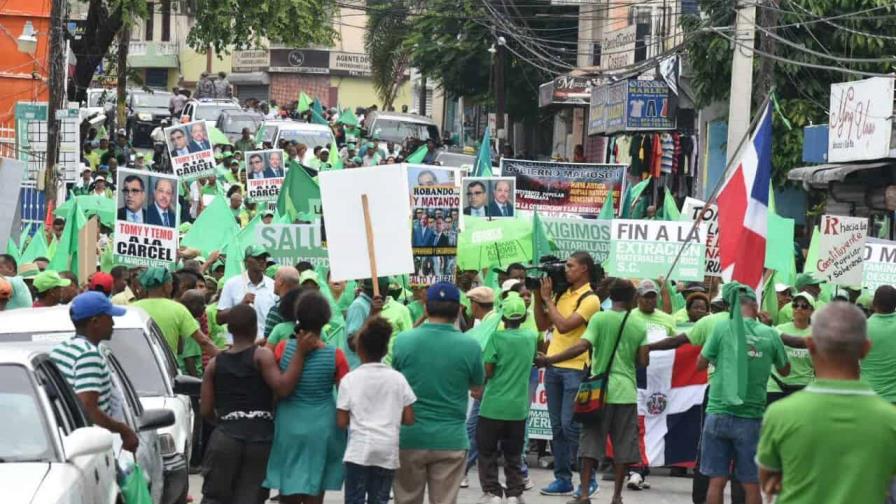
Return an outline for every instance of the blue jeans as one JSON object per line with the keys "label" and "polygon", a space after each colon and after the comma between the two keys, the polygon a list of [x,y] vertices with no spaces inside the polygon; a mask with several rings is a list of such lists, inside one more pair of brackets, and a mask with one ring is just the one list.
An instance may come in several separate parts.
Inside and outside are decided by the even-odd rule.
{"label": "blue jeans", "polygon": [[364,466],[352,463],[346,461],[345,466],[344,500],[346,504],[388,504],[395,471],[376,466]]}
{"label": "blue jeans", "polygon": [[580,425],[572,421],[575,396],[584,374],[582,370],[548,367],[545,372],[544,381],[548,410],[552,431],[552,438],[551,448],[554,458],[554,478],[568,481],[572,480],[572,466],[577,456]]}
{"label": "blue jeans", "polygon": [[761,419],[742,418],[724,414],[708,414],[705,420],[701,441],[700,466],[700,472],[710,478],[719,477],[729,478],[733,463],[735,477],[740,483],[753,484],[758,483],[758,470],[755,459],[760,433]]}
{"label": "blue jeans", "polygon": [[471,468],[476,465],[479,456],[477,440],[476,442],[477,425],[479,418],[480,404],[480,400],[474,400],[467,418],[466,427],[470,446],[468,450],[466,465],[464,473],[466,475]]}

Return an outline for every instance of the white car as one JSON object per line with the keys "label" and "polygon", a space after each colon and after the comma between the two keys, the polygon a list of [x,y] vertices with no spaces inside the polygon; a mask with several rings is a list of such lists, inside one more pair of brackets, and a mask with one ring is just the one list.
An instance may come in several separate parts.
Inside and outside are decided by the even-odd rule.
{"label": "white car", "polygon": [[[145,312],[137,308],[127,308],[127,315],[116,317],[112,339],[102,345],[109,347],[131,382],[143,407],[147,409],[166,409],[173,412],[175,420],[172,425],[158,429],[165,483],[161,503],[166,504],[181,504],[186,502],[188,490],[188,463],[192,446],[193,416],[190,395],[198,396],[202,380],[179,373],[175,359],[157,326]],[[75,335],[66,305],[57,307],[6,311],[0,313],[0,342],[17,341],[47,341],[58,342]]]}
{"label": "white car", "polygon": [[258,137],[263,144],[269,144],[271,148],[278,148],[280,140],[293,141],[307,146],[307,150],[302,163],[308,167],[310,160],[313,156],[313,149],[318,146],[329,148],[336,142],[331,128],[327,125],[308,123],[290,120],[267,120],[259,127],[260,131]]}
{"label": "white car", "polygon": [[207,127],[215,127],[219,117],[225,110],[236,111],[242,110],[239,104],[233,100],[219,99],[204,99],[192,99],[185,105],[180,117],[181,122],[205,121]]}

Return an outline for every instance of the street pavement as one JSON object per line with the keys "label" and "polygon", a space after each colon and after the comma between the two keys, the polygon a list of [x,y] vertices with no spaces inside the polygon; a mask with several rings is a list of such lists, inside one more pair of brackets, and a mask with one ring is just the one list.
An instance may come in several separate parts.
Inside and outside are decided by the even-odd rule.
{"label": "street pavement", "polygon": [[[625,504],[691,504],[691,478],[669,477],[666,470],[653,470],[648,479],[652,489],[640,491],[624,490],[623,497]],[[571,498],[567,497],[552,497],[540,495],[538,490],[552,481],[553,475],[550,470],[530,468],[530,476],[535,484],[535,488],[525,493],[524,497],[526,504],[564,504]],[[470,474],[470,488],[460,490],[458,504],[476,504],[481,494],[478,478],[474,468]],[[612,495],[612,481],[600,481],[600,491],[591,500],[592,504],[610,504]],[[201,501],[201,491],[202,477],[194,474],[190,479],[190,494],[197,504]],[[343,503],[343,492],[328,492],[324,500],[325,504]]]}

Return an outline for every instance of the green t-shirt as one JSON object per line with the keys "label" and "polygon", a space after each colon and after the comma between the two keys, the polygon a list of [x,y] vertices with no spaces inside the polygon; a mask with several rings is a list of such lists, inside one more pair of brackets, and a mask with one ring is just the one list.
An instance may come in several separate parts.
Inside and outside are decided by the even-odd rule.
{"label": "green t-shirt", "polygon": [[190,338],[200,327],[198,322],[184,305],[170,299],[162,298],[148,298],[133,302],[131,306],[138,307],[146,311],[157,324],[173,353],[178,356],[178,340]]}
{"label": "green t-shirt", "polygon": [[[785,347],[786,354],[791,365],[791,370],[789,375],[785,377],[780,376],[773,368],[771,374],[787,385],[807,385],[814,380],[814,366],[809,353],[808,349]],[[799,329],[791,322],[775,326],[776,331],[780,334],[807,337],[811,336],[811,326],[804,329]],[[767,388],[767,392],[782,392],[781,388],[772,376],[770,376]]]}
{"label": "green t-shirt", "polygon": [[839,381],[819,379],[801,391],[771,405],[764,417],[756,458],[759,465],[769,470],[782,473],[782,490],[776,504],[861,503],[883,503],[896,470],[896,409],[879,397],[866,385],[858,381]]}
{"label": "green t-shirt", "polygon": [[861,380],[870,385],[873,390],[884,399],[891,403],[896,403],[896,313],[889,314],[873,314],[867,321],[867,332],[871,345],[870,351],[861,362]]}
{"label": "green t-shirt", "polygon": [[469,445],[465,426],[470,388],[482,385],[484,378],[481,348],[477,342],[450,324],[423,323],[420,327],[399,334],[395,339],[392,366],[406,377],[417,397],[417,402],[413,405],[416,421],[413,425],[401,426],[400,449],[451,450],[467,450]]}
{"label": "green t-shirt", "polygon": [[[636,310],[633,310],[626,321],[610,371],[607,387],[606,404],[637,404],[636,360],[639,348],[648,344],[647,329],[644,319],[632,316]],[[590,342],[593,348],[591,371],[593,376],[605,371],[620,331],[619,330],[626,312],[611,310],[596,313],[590,320],[582,338]]]}
{"label": "green t-shirt", "polygon": [[407,305],[412,319],[412,323],[414,323],[421,318],[424,314],[424,303],[418,300],[415,300]]}
{"label": "green t-shirt", "polygon": [[[775,321],[776,325],[781,325],[793,321],[793,311],[792,302],[788,302],[778,310],[778,314]],[[815,300],[815,305],[814,312],[818,313],[827,303],[820,298]]]}
{"label": "green t-shirt", "polygon": [[217,311],[218,313],[217,303],[212,303],[206,307],[207,320],[209,331],[209,337],[218,349],[225,349],[229,344],[226,338],[227,330],[226,324],[222,325],[217,322]]}
{"label": "green t-shirt", "polygon": [[649,342],[653,342],[676,335],[675,330],[676,322],[673,316],[659,310],[654,310],[651,314],[647,314],[638,309],[632,309],[630,319],[641,321],[646,328],[646,334]]}
{"label": "green t-shirt", "polygon": [[704,346],[718,323],[724,321],[729,320],[729,313],[725,312],[721,312],[705,316],[696,322],[687,334],[687,337],[691,344],[697,346]]}
{"label": "green t-shirt", "polygon": [[686,308],[681,308],[673,313],[672,316],[676,324],[681,324],[689,322],[689,316]]}
{"label": "green t-shirt", "polygon": [[186,372],[185,360],[189,358],[193,358],[196,371],[201,378],[203,372],[202,357],[202,350],[198,343],[191,337],[185,337],[182,351],[180,355],[177,355],[177,359],[178,365],[182,371]]}
{"label": "green t-shirt", "polygon": [[294,332],[295,322],[293,321],[285,321],[274,326],[267,340],[267,344],[275,346],[280,342],[289,339]]}
{"label": "green t-shirt", "polygon": [[746,330],[747,376],[746,394],[741,405],[726,404],[722,399],[725,380],[736,380],[736,370],[718,369],[722,349],[721,338],[733,338],[734,335],[729,326],[731,322],[717,324],[702,351],[703,357],[716,364],[716,370],[710,379],[710,393],[706,413],[725,414],[743,418],[761,418],[765,409],[767,384],[772,366],[782,369],[788,362],[786,352],[778,334],[774,329],[763,325],[754,319],[744,319]]}
{"label": "green t-shirt", "polygon": [[488,419],[514,421],[525,420],[529,413],[529,379],[537,346],[537,333],[521,328],[495,332],[486,344],[483,355],[483,363],[495,365],[494,374],[487,382],[480,408],[480,416]]}

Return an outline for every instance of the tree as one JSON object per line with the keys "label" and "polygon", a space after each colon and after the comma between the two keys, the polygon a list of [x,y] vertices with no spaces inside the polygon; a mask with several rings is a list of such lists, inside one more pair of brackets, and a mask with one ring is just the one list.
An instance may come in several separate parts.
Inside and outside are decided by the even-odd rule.
{"label": "tree", "polygon": [[372,0],[367,2],[368,8],[368,20],[365,35],[365,47],[370,59],[373,84],[378,96],[383,103],[384,110],[392,106],[401,85],[405,81],[410,61],[410,51],[405,45],[405,38],[410,28],[409,17],[411,13],[409,8],[400,1]]}

